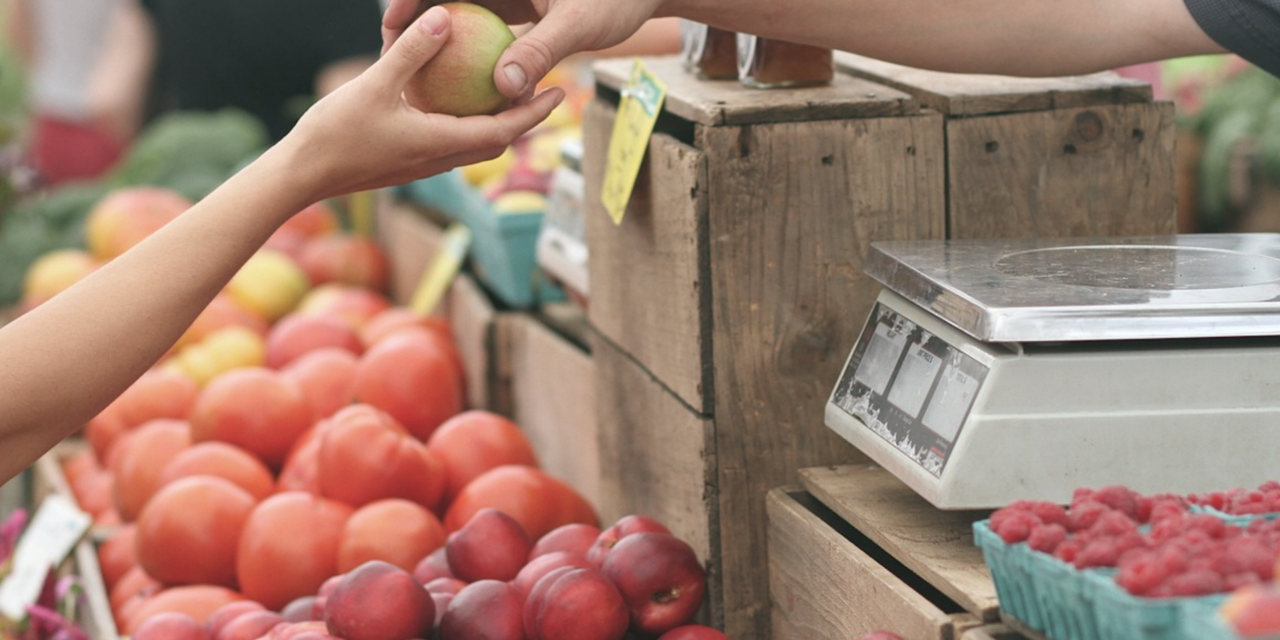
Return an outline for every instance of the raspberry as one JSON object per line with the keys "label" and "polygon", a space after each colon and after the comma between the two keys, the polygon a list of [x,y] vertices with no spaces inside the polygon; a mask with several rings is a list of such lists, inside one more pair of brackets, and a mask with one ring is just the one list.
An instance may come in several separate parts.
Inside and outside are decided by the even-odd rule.
{"label": "raspberry", "polygon": [[1067,539],[1068,533],[1065,527],[1061,524],[1040,524],[1034,528],[1027,540],[1028,546],[1035,551],[1052,554],[1057,548],[1061,544]]}
{"label": "raspberry", "polygon": [[1136,520],[1138,516],[1138,507],[1139,495],[1130,488],[1120,485],[1110,485],[1099,489],[1093,493],[1092,499],[1107,505],[1113,509],[1120,511]]}
{"label": "raspberry", "polygon": [[1223,546],[1220,553],[1214,558],[1213,569],[1220,574],[1226,576],[1238,573],[1251,573],[1263,579],[1271,579],[1276,563],[1277,552],[1259,539],[1242,537]]}
{"label": "raspberry", "polygon": [[1174,597],[1185,596],[1197,596],[1208,595],[1223,592],[1224,582],[1221,576],[1209,570],[1190,570],[1183,573],[1171,576],[1165,580],[1164,586],[1168,588],[1169,594]]}
{"label": "raspberry", "polygon": [[1039,519],[1033,514],[1023,511],[1013,511],[1001,519],[992,530],[1007,544],[1015,544],[1026,540],[1034,527],[1040,524]]}
{"label": "raspberry", "polygon": [[1143,538],[1135,532],[1131,532],[1114,537],[1100,537],[1090,540],[1081,550],[1073,562],[1076,568],[1081,569],[1093,567],[1114,567],[1125,553],[1144,546]]}
{"label": "raspberry", "polygon": [[989,521],[989,527],[994,531],[998,531],[1006,520],[1013,519],[1022,519],[1029,515],[1035,516],[1026,506],[1027,501],[1016,501],[1008,505],[995,511],[991,515]]}
{"label": "raspberry", "polygon": [[1066,510],[1061,506],[1052,502],[1042,501],[1031,502],[1029,506],[1030,511],[1036,515],[1043,523],[1050,524],[1057,524],[1066,527],[1068,523],[1068,518]]}
{"label": "raspberry", "polygon": [[1083,547],[1085,543],[1081,540],[1069,538],[1057,546],[1053,553],[1054,557],[1068,563],[1073,563],[1077,555]]}
{"label": "raspberry", "polygon": [[1267,480],[1260,484],[1258,488],[1258,491],[1265,493],[1272,491],[1280,490],[1280,481],[1274,480]]}
{"label": "raspberry", "polygon": [[1120,511],[1110,511],[1101,514],[1089,528],[1088,531],[1091,536],[1103,536],[1114,537],[1137,532],[1137,523]]}
{"label": "raspberry", "polygon": [[1102,514],[1112,510],[1106,504],[1090,500],[1075,504],[1068,512],[1068,529],[1073,532],[1088,530]]}
{"label": "raspberry", "polygon": [[1229,592],[1233,592],[1242,587],[1254,584],[1259,584],[1265,581],[1257,575],[1250,572],[1244,572],[1242,573],[1236,573],[1228,575],[1223,579],[1223,590]]}
{"label": "raspberry", "polygon": [[1141,498],[1139,509],[1139,522],[1146,523],[1154,522],[1168,517],[1179,516],[1186,512],[1186,502],[1182,498],[1168,494],[1163,494],[1155,496]]}
{"label": "raspberry", "polygon": [[1115,579],[1117,584],[1133,595],[1143,596],[1148,595],[1170,575],[1169,567],[1161,561],[1158,553],[1150,551],[1135,552],[1121,562]]}
{"label": "raspberry", "polygon": [[1221,519],[1215,516],[1207,514],[1196,514],[1190,516],[1184,520],[1184,526],[1188,531],[1195,530],[1201,531],[1207,534],[1210,538],[1219,539],[1226,536],[1228,529],[1232,527]]}
{"label": "raspberry", "polygon": [[1094,492],[1094,490],[1090,488],[1085,488],[1077,488],[1073,493],[1072,499],[1070,504],[1073,509],[1077,504],[1091,500]]}

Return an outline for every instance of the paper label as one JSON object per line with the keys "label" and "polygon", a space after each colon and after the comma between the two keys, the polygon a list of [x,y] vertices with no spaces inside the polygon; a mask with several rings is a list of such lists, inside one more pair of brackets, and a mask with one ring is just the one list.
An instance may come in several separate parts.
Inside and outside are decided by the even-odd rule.
{"label": "paper label", "polygon": [[418,283],[409,305],[412,311],[421,316],[429,316],[434,310],[459,271],[471,243],[472,235],[468,227],[461,223],[455,222],[448,227],[443,236],[439,251],[425,270]]}
{"label": "paper label", "polygon": [[17,621],[26,618],[26,608],[37,600],[49,569],[61,564],[74,547],[90,528],[93,519],[64,496],[53,494],[44,499],[19,540],[13,558],[12,571],[0,585],[0,614],[9,619]]}
{"label": "paper label", "polygon": [[648,143],[665,98],[667,87],[662,81],[648,71],[638,58],[634,63],[630,79],[622,91],[618,113],[611,135],[606,161],[604,181],[602,191],[602,202],[615,225],[621,223],[647,149]]}

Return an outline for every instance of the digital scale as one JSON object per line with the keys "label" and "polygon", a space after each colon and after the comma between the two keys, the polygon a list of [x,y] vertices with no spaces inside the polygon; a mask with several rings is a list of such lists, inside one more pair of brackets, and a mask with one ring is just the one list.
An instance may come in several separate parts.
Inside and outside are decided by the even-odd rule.
{"label": "digital scale", "polygon": [[1075,488],[1122,484],[1144,493],[1193,493],[1257,485],[1280,476],[1280,235],[1259,233],[1116,238],[873,242],[863,268],[884,286],[827,402],[824,423],[941,509],[996,508],[1022,498],[1068,503]]}

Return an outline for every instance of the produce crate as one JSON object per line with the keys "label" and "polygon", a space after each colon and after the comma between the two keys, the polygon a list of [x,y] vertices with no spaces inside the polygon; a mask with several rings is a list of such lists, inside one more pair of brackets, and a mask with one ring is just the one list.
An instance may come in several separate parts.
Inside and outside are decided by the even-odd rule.
{"label": "produce crate", "polygon": [[[765,495],[770,489],[792,483],[799,468],[864,460],[862,454],[823,426],[822,407],[880,287],[861,270],[870,241],[999,235],[1145,234],[1173,231],[1172,111],[1118,78],[1044,80],[1029,86],[999,78],[1003,101],[990,100],[981,77],[927,108],[921,93],[840,73],[830,87],[782,91],[745,90],[735,81],[696,81],[672,58],[645,58],[644,64],[668,85],[668,93],[623,221],[614,226],[600,200],[608,144],[631,60],[596,63],[597,98],[585,110],[583,164],[592,297],[587,314],[594,329],[617,355],[596,355],[602,447],[615,440],[633,445],[617,468],[602,457],[606,494],[620,512],[660,506],[666,513],[702,513],[712,556],[712,580],[726,585],[711,610],[734,640],[761,638],[769,626],[768,582],[758,566],[766,541]],[[680,475],[700,478],[702,490],[664,489],[618,479],[637,469],[676,468],[681,460],[691,466]],[[673,443],[628,414],[664,414],[678,411],[688,429]],[[640,379],[663,391],[642,395],[658,405],[619,410],[607,399],[636,394],[632,388],[604,389]],[[980,139],[980,152],[963,152],[964,141]]]}
{"label": "produce crate", "polygon": [[[389,192],[381,192],[376,207],[376,237],[388,257],[389,277],[389,294],[398,304],[407,305],[412,299],[421,277],[444,242],[444,232],[447,221],[434,214],[431,210],[391,196]],[[448,316],[449,296],[445,295],[441,301],[437,313]]]}
{"label": "produce crate", "polygon": [[509,353],[512,418],[522,429],[533,445],[543,469],[569,483],[594,505],[601,506],[600,483],[600,448],[596,424],[595,371],[593,359],[582,340],[585,336],[571,332],[582,327],[573,318],[582,314],[569,305],[563,303],[545,309],[549,315],[522,314],[513,318]]}

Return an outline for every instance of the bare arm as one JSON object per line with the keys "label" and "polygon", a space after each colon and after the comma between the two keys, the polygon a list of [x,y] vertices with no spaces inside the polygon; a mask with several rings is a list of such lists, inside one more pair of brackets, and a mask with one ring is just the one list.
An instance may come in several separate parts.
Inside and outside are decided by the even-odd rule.
{"label": "bare arm", "polygon": [[34,30],[32,11],[29,0],[8,0],[5,9],[5,15],[6,33],[10,47],[17,55],[24,65],[29,66],[33,63],[35,53]]}
{"label": "bare arm", "polygon": [[141,126],[156,53],[156,38],[153,27],[143,8],[134,0],[120,0],[112,13],[102,44],[102,51],[95,65],[88,87],[88,97],[92,118],[122,140],[130,140]]}
{"label": "bare arm", "polygon": [[434,54],[447,35],[447,14],[439,9],[423,18],[440,18],[446,27],[437,35],[413,26],[377,64],[312,107],[286,138],[163,229],[75,285],[0,330],[0,482],[6,481],[92,417],[158,360],[209,301],[284,220],[311,202],[345,193],[403,183],[457,166],[495,157],[517,137],[545,118],[564,95],[558,89],[498,115],[460,119],[418,112],[401,100],[401,90],[412,73]]}
{"label": "bare arm", "polygon": [[[1078,74],[1171,57],[1223,51],[1195,23],[1182,0],[954,0],[616,0],[477,0],[515,23],[539,18],[537,25],[510,46],[499,62],[494,80],[505,95],[515,96],[527,90],[557,62],[572,53],[599,49],[622,42],[652,16],[679,16],[737,31],[830,47],[902,64],[935,70],[1037,76]],[[384,38],[390,42],[413,14],[431,0],[392,0],[384,19]]]}

